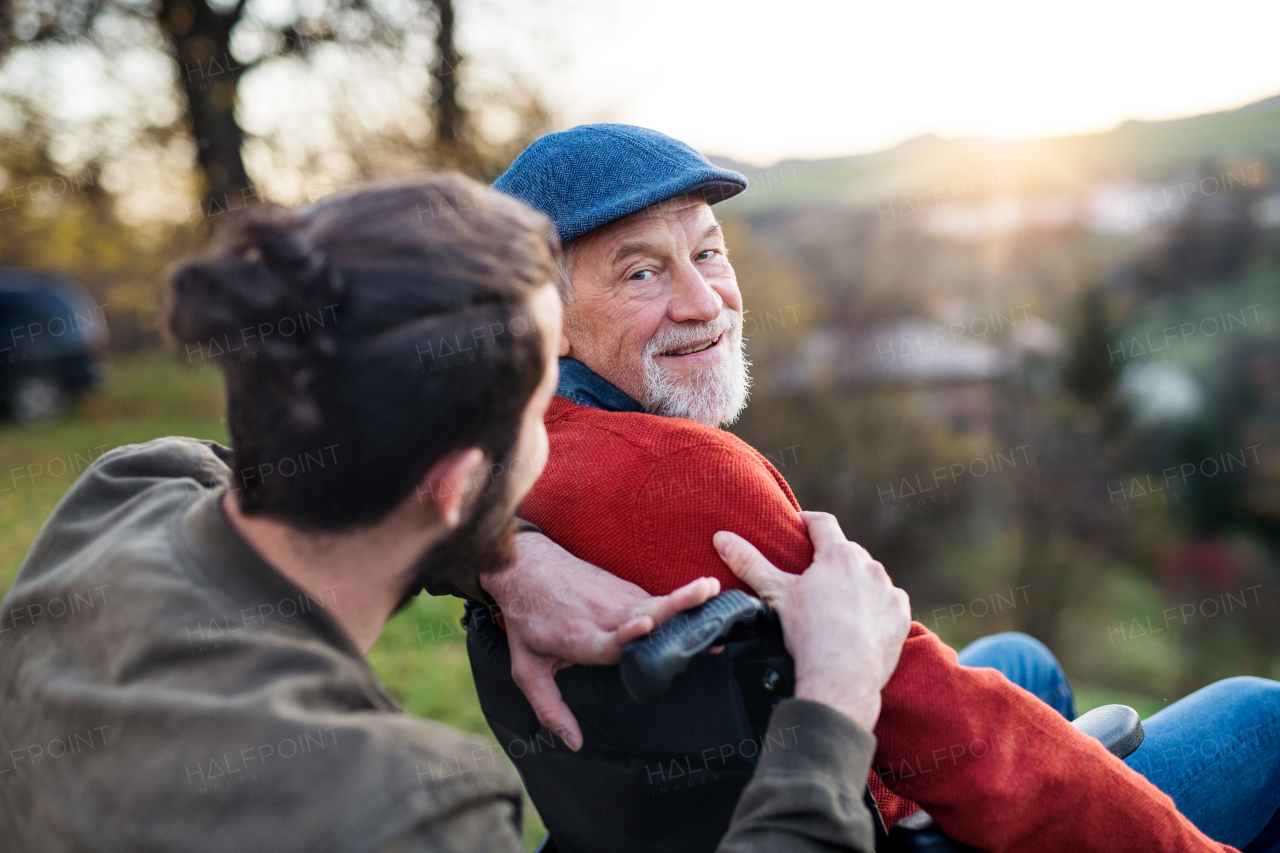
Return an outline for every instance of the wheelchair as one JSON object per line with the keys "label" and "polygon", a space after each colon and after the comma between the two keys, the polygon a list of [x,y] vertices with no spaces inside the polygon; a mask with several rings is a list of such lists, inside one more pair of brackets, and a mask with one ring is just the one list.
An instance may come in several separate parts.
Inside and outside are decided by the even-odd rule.
{"label": "wheelchair", "polygon": [[[764,643],[766,665],[761,674],[764,689],[780,699],[791,694],[792,676],[777,617],[758,599],[738,590],[730,590],[658,626],[650,635],[632,642],[624,649],[619,674],[627,694],[637,703],[653,702],[663,697],[691,664],[710,649],[749,629]],[[917,810],[887,830],[869,788],[863,797],[873,816],[877,853],[965,853],[976,849],[947,837],[924,809]],[[1125,705],[1107,705],[1088,711],[1071,723],[1074,727],[1100,741],[1111,753],[1122,759],[1137,749],[1145,737],[1137,711]],[[559,853],[549,834],[536,849],[540,853]]]}

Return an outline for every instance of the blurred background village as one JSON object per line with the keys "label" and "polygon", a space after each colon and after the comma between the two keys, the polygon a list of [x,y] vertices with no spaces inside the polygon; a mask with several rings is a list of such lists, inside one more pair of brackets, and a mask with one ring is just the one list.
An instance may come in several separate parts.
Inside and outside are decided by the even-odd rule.
{"label": "blurred background village", "polygon": [[[773,460],[806,508],[832,511],[910,593],[916,618],[954,645],[1011,628],[1042,638],[1062,659],[1086,707],[1123,700],[1147,714],[1215,679],[1238,674],[1280,675],[1280,95],[1189,117],[1124,122],[1104,131],[1013,141],[925,134],[868,154],[747,163],[705,152],[751,177],[747,193],[718,207],[748,310],[745,326],[755,382],[749,409],[733,430]],[[85,465],[111,447],[174,433],[226,440],[217,363],[235,352],[173,351],[160,332],[165,268],[254,203],[305,203],[358,180],[403,178],[448,167],[490,182],[536,136],[582,120],[526,71],[529,61],[558,62],[558,17],[575,11],[547,0],[516,8],[487,0],[312,0],[296,3],[196,0],[41,0],[0,6],[0,389],[7,419],[0,427],[0,592],[8,585],[45,517]],[[423,598],[389,627],[372,660],[412,710],[482,733],[453,603]],[[511,15],[520,38],[468,37],[467,22]]]}

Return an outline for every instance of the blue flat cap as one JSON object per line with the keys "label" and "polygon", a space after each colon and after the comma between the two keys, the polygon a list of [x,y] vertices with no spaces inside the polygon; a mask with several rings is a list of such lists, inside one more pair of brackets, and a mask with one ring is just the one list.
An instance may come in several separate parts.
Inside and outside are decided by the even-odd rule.
{"label": "blue flat cap", "polygon": [[645,128],[620,124],[592,124],[546,135],[531,143],[492,187],[526,203],[552,219],[564,244],[588,232],[660,202],[699,190],[710,205],[733,196],[747,188],[747,178],[738,172],[716,167],[693,148],[664,134]]}

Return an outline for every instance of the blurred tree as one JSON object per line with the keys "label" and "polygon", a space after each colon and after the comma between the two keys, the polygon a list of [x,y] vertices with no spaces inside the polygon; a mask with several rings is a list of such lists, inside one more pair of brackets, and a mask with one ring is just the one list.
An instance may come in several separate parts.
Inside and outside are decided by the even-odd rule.
{"label": "blurred tree", "polygon": [[1120,373],[1109,354],[1117,333],[1104,289],[1097,284],[1084,288],[1076,297],[1068,328],[1067,350],[1057,386],[1041,390],[1015,376],[999,400],[997,424],[1005,443],[1030,445],[1035,448],[1036,467],[1016,471],[1018,496],[1017,517],[1021,541],[1016,581],[1032,590],[1027,606],[1017,612],[1018,628],[1053,646],[1058,643],[1061,617],[1079,591],[1072,587],[1080,568],[1117,549],[1117,517],[1107,489],[1117,471],[1129,470],[1132,451],[1128,417],[1116,392]]}
{"label": "blurred tree", "polygon": [[1151,297],[1185,293],[1192,290],[1218,284],[1223,280],[1240,276],[1245,271],[1258,248],[1261,233],[1251,211],[1263,193],[1263,188],[1255,186],[1207,197],[1196,197],[1165,237],[1138,262],[1137,278],[1144,295]]}
{"label": "blurred tree", "polygon": [[[156,44],[172,61],[188,132],[196,144],[196,161],[202,180],[202,207],[206,217],[244,205],[257,195],[245,164],[246,133],[236,112],[240,83],[250,71],[275,58],[288,57],[311,58],[322,44],[333,43],[356,51],[381,49],[402,55],[409,44],[433,37],[437,56],[430,66],[429,111],[435,121],[429,150],[419,152],[427,162],[484,177],[493,171],[492,152],[485,151],[461,98],[459,72],[464,62],[456,43],[456,19],[453,0],[418,0],[408,5],[370,0],[332,0],[282,7],[259,0],[160,0],[155,4],[124,0],[19,0],[4,4],[0,17],[0,52],[7,57],[25,46],[69,43],[99,48],[147,45],[147,27],[153,28]],[[537,99],[522,111],[535,125],[545,124],[546,112]]]}
{"label": "blurred tree", "polygon": [[455,42],[454,8],[452,0],[431,0],[437,16],[436,61],[432,68],[434,83],[434,131],[436,147],[440,157],[454,168],[474,174],[481,170],[478,153],[474,144],[468,115],[459,100],[457,71],[462,60]]}
{"label": "blurred tree", "polygon": [[1116,328],[1111,319],[1105,291],[1098,285],[1084,290],[1077,298],[1067,361],[1063,371],[1063,389],[1071,395],[1079,415],[1096,420],[1108,433],[1122,428],[1124,417],[1116,396],[1120,371],[1113,357]]}
{"label": "blurred tree", "polygon": [[[156,13],[157,21],[177,64],[177,76],[185,97],[190,131],[196,142],[198,166],[204,178],[205,208],[229,207],[233,197],[251,192],[251,184],[241,156],[244,135],[235,117],[236,87],[247,67],[232,60],[230,46],[232,31],[244,13],[247,0],[239,0],[226,11],[217,10],[205,0],[161,0]],[[97,14],[86,13],[75,16],[87,28],[93,27],[106,6],[95,3]],[[79,5],[73,0],[66,5]],[[131,9],[140,8],[129,3]]]}
{"label": "blurred tree", "polygon": [[796,279],[804,285],[809,315],[823,317],[826,325],[865,329],[880,322],[928,314],[930,263],[940,255],[917,228],[888,227],[866,210],[821,207],[754,215],[746,220],[756,239],[763,241],[794,270]]}
{"label": "blurred tree", "polygon": [[453,0],[331,0],[283,7],[261,0],[18,0],[0,4],[0,223],[0,263],[62,270],[83,281],[106,307],[115,347],[151,346],[158,342],[156,315],[166,265],[192,249],[208,230],[260,198],[287,203],[306,202],[352,181],[412,175],[430,168],[452,168],[491,181],[523,146],[549,128],[553,117],[539,93],[512,74],[503,75],[505,59],[468,65],[457,45],[457,11]]}

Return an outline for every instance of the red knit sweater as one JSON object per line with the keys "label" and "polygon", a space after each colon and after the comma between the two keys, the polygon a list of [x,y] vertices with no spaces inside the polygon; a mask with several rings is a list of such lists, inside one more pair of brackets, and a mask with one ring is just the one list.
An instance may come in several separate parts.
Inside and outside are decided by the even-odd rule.
{"label": "red knit sweater", "polygon": [[[1091,738],[1077,731],[1054,710],[992,669],[960,667],[955,653],[920,623],[913,623],[895,674],[883,690],[874,764],[895,794],[889,794],[874,771],[869,781],[891,824],[921,804],[952,838],[983,849],[997,851],[1232,851],[1201,834],[1167,796]],[[796,500],[782,477],[760,453],[729,433],[686,420],[581,407],[557,395],[546,414],[551,451],[548,467],[522,505],[521,514],[570,552],[656,594],[664,594],[700,576],[717,576],[724,588],[745,588],[718,558],[710,541],[722,528],[742,535],[781,569],[799,573],[811,563],[812,551]]]}

